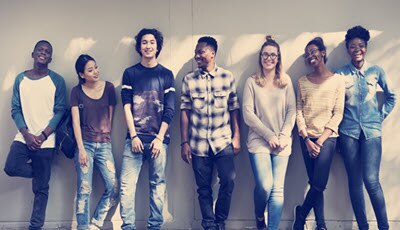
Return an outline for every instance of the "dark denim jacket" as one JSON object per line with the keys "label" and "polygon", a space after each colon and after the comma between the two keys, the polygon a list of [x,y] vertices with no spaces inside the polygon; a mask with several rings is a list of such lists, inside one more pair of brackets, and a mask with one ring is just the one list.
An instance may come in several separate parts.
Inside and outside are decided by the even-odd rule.
{"label": "dark denim jacket", "polygon": [[[380,137],[382,134],[382,122],[393,109],[396,101],[395,94],[392,88],[388,85],[387,78],[384,71],[381,67],[365,62],[360,71],[351,63],[350,63],[340,68],[335,72],[345,76],[345,83],[346,87],[345,96],[345,106],[343,119],[339,127],[339,131],[344,134],[357,139],[358,139],[362,130],[364,132],[366,139],[376,137]],[[382,88],[385,98],[383,106],[381,108],[378,106],[377,91],[377,84]]]}

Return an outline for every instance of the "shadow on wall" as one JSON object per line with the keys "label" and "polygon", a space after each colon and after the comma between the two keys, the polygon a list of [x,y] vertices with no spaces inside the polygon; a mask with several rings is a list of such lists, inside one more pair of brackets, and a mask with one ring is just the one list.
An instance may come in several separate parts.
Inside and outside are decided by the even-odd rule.
{"label": "shadow on wall", "polygon": [[[171,56],[184,64],[177,64],[176,75],[176,113],[170,129],[172,135],[167,168],[167,178],[166,223],[171,222],[180,217],[174,216],[175,211],[183,206],[186,208],[195,205],[194,219],[199,220],[201,216],[198,207],[192,170],[180,158],[180,133],[179,128],[181,83],[184,76],[195,68],[193,59],[183,60],[173,55],[174,51],[170,50]],[[101,68],[103,78],[113,82],[116,87],[118,102],[115,113],[112,133],[114,153],[118,174],[120,170],[126,127],[120,97],[120,81],[123,69],[137,62],[139,58],[133,47],[133,37],[122,37],[115,46],[113,56],[124,56],[125,64],[114,60],[105,61],[106,57],[100,56],[98,51],[101,41],[93,38],[73,38],[63,57],[72,63],[81,52],[92,53]],[[217,57],[217,64],[233,72],[236,79],[238,94],[241,99],[245,80],[255,72],[259,49],[264,41],[264,34],[247,34],[237,38],[218,36],[219,46]],[[400,129],[400,123],[394,119],[400,115],[398,105],[384,123],[383,152],[381,171],[382,184],[386,195],[389,219],[394,220],[400,219],[400,211],[396,205],[398,203],[394,194],[400,194],[400,182],[397,176],[400,166],[400,148],[396,143],[396,131]],[[254,184],[248,157],[246,142],[248,129],[241,118],[241,153],[235,160],[237,172],[236,186],[234,192],[230,220],[253,220],[253,190]],[[61,207],[53,217],[54,222],[60,219],[68,221],[74,220],[74,202],[76,181],[75,172],[72,161],[56,157],[54,164],[51,185],[51,201],[61,203],[55,207]],[[336,220],[354,220],[347,192],[347,180],[341,157],[336,156],[333,163],[330,179],[325,197],[326,201],[327,219]],[[283,220],[292,220],[292,207],[303,200],[304,192],[307,188],[307,178],[301,154],[296,127],[293,131],[293,153],[289,162],[286,180]],[[400,40],[381,32],[369,41],[367,60],[373,63],[378,63],[386,72],[393,83],[393,87],[399,96],[400,81],[395,78],[399,72],[398,61],[400,54]],[[295,89],[299,78],[310,71],[301,55],[307,42],[319,34],[313,33],[304,33],[283,39],[275,38],[281,46],[284,70],[291,76]],[[343,40],[344,32],[320,34],[326,41],[328,56],[328,68],[334,70],[349,61]],[[7,178],[1,173],[0,178],[8,186],[1,186],[0,194],[13,194],[13,199],[19,199],[28,204],[31,196],[28,183],[24,180],[16,180]],[[138,184],[137,207],[141,207],[137,214],[137,219],[142,221],[147,219],[148,207],[147,165],[145,167]],[[0,127],[0,132],[5,134],[2,143],[10,144],[14,135],[10,130],[16,130],[9,114],[9,103],[2,103],[0,107],[4,111],[0,116],[3,121]],[[11,99],[13,77],[18,71],[16,66],[11,66],[2,81],[3,102]],[[103,189],[100,177],[96,172],[94,180],[94,190],[93,201],[97,201]],[[194,50],[191,37],[181,37],[177,42]],[[109,214],[108,219],[119,221],[119,211],[117,207]],[[65,79],[70,90],[76,83],[76,77]],[[368,219],[375,219],[367,197]],[[66,75],[76,76],[71,66]],[[2,153],[0,161],[5,162],[6,153]],[[28,214],[22,212],[23,219],[28,219]],[[96,202],[91,202],[91,210],[94,210]],[[2,195],[1,200],[11,198],[7,195]],[[182,200],[192,203],[182,205]],[[176,189],[185,191],[173,193]],[[3,207],[0,213],[6,213]],[[60,183],[64,186],[53,186]],[[31,210],[27,206],[25,210]],[[17,210],[17,214],[23,211]],[[256,42],[251,43],[249,39]],[[379,46],[374,44],[384,44]]]}

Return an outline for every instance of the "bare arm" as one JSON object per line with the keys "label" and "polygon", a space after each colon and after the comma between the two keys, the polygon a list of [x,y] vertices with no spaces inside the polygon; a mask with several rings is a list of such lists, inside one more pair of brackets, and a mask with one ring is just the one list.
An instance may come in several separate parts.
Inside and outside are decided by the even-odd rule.
{"label": "bare arm", "polygon": [[237,108],[236,110],[230,111],[230,115],[232,131],[233,133],[232,142],[234,154],[237,155],[239,152],[241,147],[240,144],[240,140],[239,121],[239,111]]}
{"label": "bare arm", "polygon": [[181,140],[181,156],[184,161],[189,164],[191,163],[192,156],[191,155],[191,149],[189,143],[188,135],[189,123],[189,119],[190,111],[188,110],[182,109],[184,110],[181,110],[180,124]]}
{"label": "bare arm", "polygon": [[83,166],[87,165],[88,161],[89,160],[85,149],[83,143],[82,132],[80,124],[80,115],[78,106],[72,106],[71,111],[72,118],[72,122],[75,139],[77,143],[78,152],[79,156],[78,155],[80,165]]}

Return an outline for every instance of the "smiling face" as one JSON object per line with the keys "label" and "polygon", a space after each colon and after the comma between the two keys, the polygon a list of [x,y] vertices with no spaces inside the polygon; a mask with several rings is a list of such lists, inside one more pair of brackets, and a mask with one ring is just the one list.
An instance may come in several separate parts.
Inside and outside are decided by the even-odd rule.
{"label": "smiling face", "polygon": [[100,74],[99,69],[95,61],[91,60],[86,63],[83,73],[79,73],[80,77],[86,80],[85,81],[85,82],[92,83],[100,80]]}
{"label": "smiling face", "polygon": [[142,57],[142,58],[151,59],[156,58],[157,48],[157,42],[153,34],[147,34],[143,36],[141,40],[140,50]]}
{"label": "smiling face", "polygon": [[39,42],[41,43],[37,44],[33,52],[32,53],[32,58],[34,59],[34,63],[37,64],[47,66],[52,60],[52,48],[48,43],[44,42]]}
{"label": "smiling face", "polygon": [[267,71],[274,71],[279,60],[278,49],[275,47],[271,45],[268,45],[263,48],[261,53],[260,56],[260,62],[262,66],[263,69]]}
{"label": "smiling face", "polygon": [[320,51],[317,45],[313,44],[309,44],[305,49],[305,55],[304,53],[305,62],[311,66],[315,67],[316,66],[323,64],[324,64],[324,61],[325,51]]}
{"label": "smiling face", "polygon": [[195,54],[194,58],[199,68],[203,69],[204,70],[209,70],[214,66],[215,62],[215,52],[211,46],[207,45],[207,43],[203,42],[201,42],[196,45]]}
{"label": "smiling face", "polygon": [[347,51],[351,58],[353,63],[359,63],[364,61],[365,56],[367,52],[367,47],[366,43],[363,39],[359,38],[356,37],[349,41]]}

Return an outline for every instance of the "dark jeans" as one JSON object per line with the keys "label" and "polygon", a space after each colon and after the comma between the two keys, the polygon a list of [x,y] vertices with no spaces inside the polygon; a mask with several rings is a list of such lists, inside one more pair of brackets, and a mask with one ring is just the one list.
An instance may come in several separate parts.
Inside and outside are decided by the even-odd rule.
{"label": "dark jeans", "polygon": [[[17,141],[14,141],[11,146],[6,162],[4,170],[8,176],[19,177],[32,178],[32,189],[35,196],[33,206],[29,229],[40,229],[44,225],[46,208],[47,204],[49,188],[49,183],[51,172],[51,163],[53,158],[54,148],[46,148],[35,151],[30,151],[25,144]],[[27,163],[30,159],[32,163]]]}
{"label": "dark jeans", "polygon": [[339,139],[340,147],[340,152],[343,157],[348,177],[348,187],[353,209],[359,229],[369,229],[366,214],[363,188],[364,183],[368,193],[375,213],[379,229],[389,229],[384,196],[379,180],[379,174],[382,150],[382,146],[381,137],[371,138],[367,140],[362,132],[359,139],[357,139],[341,134]]}
{"label": "dark jeans", "polygon": [[[309,153],[303,140],[301,140],[301,146],[304,160],[309,180],[310,188],[302,205],[301,211],[301,215],[305,218],[309,213],[312,208],[314,211],[317,226],[321,227],[325,227],[324,208],[324,199],[323,192],[325,189],[328,181],[330,169],[333,157],[335,152],[336,142],[336,138],[328,138],[323,144],[323,146],[320,151],[319,155],[315,158],[310,157]],[[312,139],[310,140],[314,141],[317,139]]]}
{"label": "dark jeans", "polygon": [[[224,221],[227,219],[229,212],[232,192],[234,187],[234,180],[236,176],[234,165],[234,158],[232,146],[230,145],[222,151],[215,155],[209,149],[209,156],[207,157],[192,156],[192,165],[197,186],[198,198],[203,219],[202,222],[202,227],[206,229],[211,228],[215,228],[217,224],[224,225]],[[214,214],[213,207],[213,201],[211,183],[212,183],[213,167],[214,163],[215,163],[218,175],[220,186]]]}

